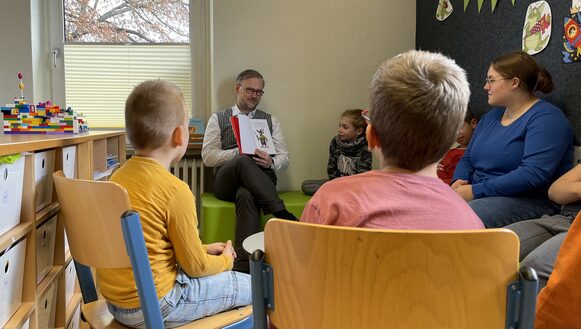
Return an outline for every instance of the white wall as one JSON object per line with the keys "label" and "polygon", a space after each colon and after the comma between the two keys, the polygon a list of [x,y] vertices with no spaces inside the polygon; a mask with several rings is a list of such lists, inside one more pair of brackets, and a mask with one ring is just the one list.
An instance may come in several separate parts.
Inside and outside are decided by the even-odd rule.
{"label": "white wall", "polygon": [[[281,119],[291,155],[291,164],[287,170],[279,173],[279,190],[299,189],[304,179],[326,177],[326,166],[329,141],[336,133],[338,115],[347,108],[367,107],[368,87],[372,74],[385,59],[415,46],[415,0],[318,0],[314,1],[248,0],[210,0],[211,6],[211,103],[208,112],[216,111],[232,104],[234,100],[234,78],[242,69],[255,68],[264,75],[267,83],[261,107]],[[11,102],[13,97],[19,95],[16,73],[24,73],[25,96],[31,103],[49,99],[54,92],[50,79],[51,49],[53,41],[47,43],[47,6],[44,0],[2,0],[0,15],[0,90],[0,104]]]}
{"label": "white wall", "polygon": [[18,82],[17,73],[22,72],[24,76],[25,92],[25,97],[31,99],[33,88],[32,69],[32,53],[30,35],[31,35],[30,12],[31,10],[29,1],[15,0],[2,0],[0,10],[0,52],[0,104],[4,105],[12,102],[13,98],[20,95],[20,91],[18,88]]}
{"label": "white wall", "polygon": [[212,97],[212,111],[219,110],[234,103],[234,80],[237,73],[246,68],[254,68],[264,75],[267,84],[260,107],[280,118],[291,156],[289,169],[278,174],[280,190],[299,189],[303,179],[325,178],[329,141],[335,135],[339,114],[345,109],[357,107],[367,107],[369,83],[372,75],[380,64],[388,58],[415,46],[415,1],[405,0],[317,0],[273,1],[257,0],[221,0],[213,2]]}
{"label": "white wall", "polygon": [[49,5],[47,0],[30,0],[31,4],[31,38],[32,58],[33,74],[32,79],[34,82],[33,95],[35,100],[29,99],[29,102],[34,101],[35,104],[42,101],[50,100],[59,105],[63,106],[64,104],[56,102],[52,96],[52,92],[51,69],[52,61],[50,45],[50,39],[48,19]]}
{"label": "white wall", "polygon": [[50,48],[48,42],[49,37],[48,30],[48,6],[46,0],[2,0],[0,11],[0,60],[0,104],[4,105],[11,102],[15,96],[19,96],[17,73],[23,72],[23,82],[25,86],[24,95],[30,104],[45,100],[51,99],[52,90],[50,76]]}

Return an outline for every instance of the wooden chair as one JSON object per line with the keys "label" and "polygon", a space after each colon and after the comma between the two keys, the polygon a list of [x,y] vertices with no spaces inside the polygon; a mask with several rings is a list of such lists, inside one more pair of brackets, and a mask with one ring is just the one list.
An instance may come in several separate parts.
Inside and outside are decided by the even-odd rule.
{"label": "wooden chair", "polygon": [[[56,189],[61,209],[61,214],[67,233],[71,253],[75,264],[84,302],[82,314],[92,328],[127,328],[114,320],[108,310],[104,299],[98,299],[90,267],[101,268],[125,268],[132,267],[135,278],[147,328],[163,328],[163,324],[140,221],[138,213],[130,210],[130,204],[126,190],[116,183],[79,180],[65,178],[62,171],[53,174]],[[190,329],[205,328],[252,328],[251,305],[198,320],[182,327]]]}
{"label": "wooden chair", "polygon": [[529,268],[519,277],[519,240],[513,232],[505,229],[462,231],[404,231],[369,229],[316,225],[273,219],[265,225],[265,252],[257,249],[251,256],[251,267],[255,329],[266,328],[266,314],[277,328],[478,328],[533,328],[535,303],[538,281],[535,271]]}

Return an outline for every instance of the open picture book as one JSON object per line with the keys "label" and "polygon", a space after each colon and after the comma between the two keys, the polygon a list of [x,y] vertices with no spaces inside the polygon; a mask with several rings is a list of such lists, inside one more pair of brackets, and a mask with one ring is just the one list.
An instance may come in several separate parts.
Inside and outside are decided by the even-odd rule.
{"label": "open picture book", "polygon": [[245,115],[241,115],[237,116],[234,116],[230,118],[240,154],[254,154],[256,149],[258,148],[271,155],[275,155],[276,151],[270,131],[266,119],[251,119]]}

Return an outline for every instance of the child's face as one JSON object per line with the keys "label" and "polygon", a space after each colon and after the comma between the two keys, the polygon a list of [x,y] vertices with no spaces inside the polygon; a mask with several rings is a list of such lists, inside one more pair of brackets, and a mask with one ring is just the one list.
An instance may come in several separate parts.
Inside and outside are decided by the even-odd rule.
{"label": "child's face", "polygon": [[473,119],[470,123],[465,121],[460,129],[456,142],[460,145],[461,148],[466,148],[468,145],[471,139],[476,123],[477,122]]}
{"label": "child's face", "polygon": [[342,117],[340,120],[338,131],[338,135],[340,140],[345,142],[349,142],[354,140],[362,133],[362,129],[360,128],[356,129],[351,122],[351,120],[347,117]]}

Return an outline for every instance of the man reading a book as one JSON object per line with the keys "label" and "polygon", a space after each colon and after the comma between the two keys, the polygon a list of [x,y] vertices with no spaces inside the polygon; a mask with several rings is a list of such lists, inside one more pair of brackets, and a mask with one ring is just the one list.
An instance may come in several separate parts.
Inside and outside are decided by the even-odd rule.
{"label": "man reading a book", "polygon": [[[205,165],[209,167],[215,167],[214,194],[218,199],[235,202],[236,210],[236,223],[235,250],[238,256],[234,264],[234,270],[249,273],[248,254],[242,249],[242,243],[244,239],[260,230],[260,209],[265,214],[272,214],[278,218],[296,220],[295,216],[286,209],[283,201],[279,198],[276,188],[277,177],[275,172],[288,166],[289,156],[279,120],[273,116],[257,108],[264,93],[265,82],[261,74],[254,70],[249,69],[242,72],[237,76],[235,87],[236,101],[234,105],[223,110],[212,114],[208,122],[204,138],[202,150],[202,158]],[[274,145],[276,153],[272,155],[259,149],[255,150],[253,154],[240,154],[231,118],[244,115],[252,119],[262,119],[266,120]]]}

